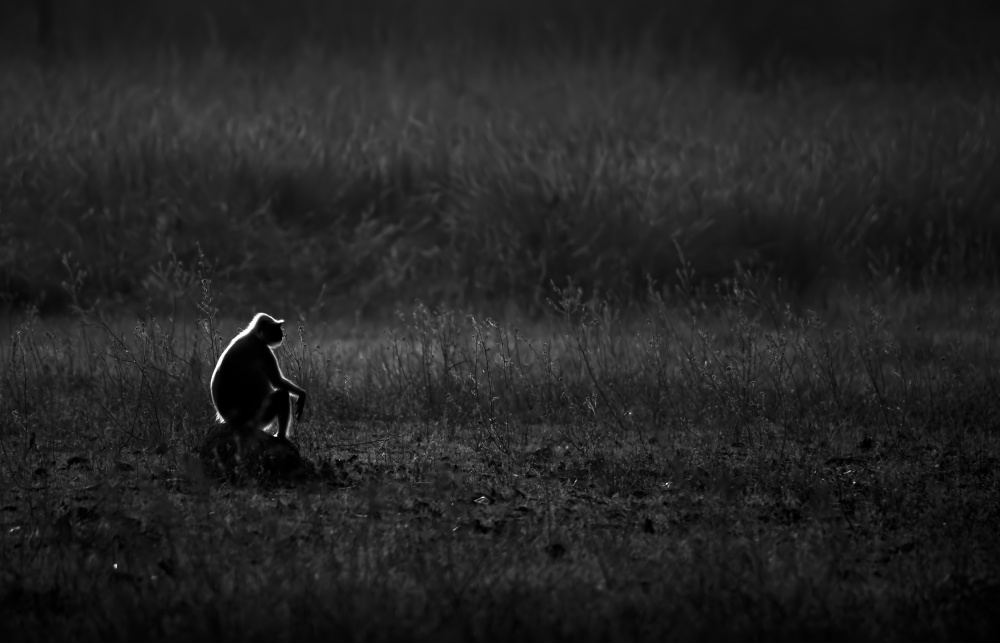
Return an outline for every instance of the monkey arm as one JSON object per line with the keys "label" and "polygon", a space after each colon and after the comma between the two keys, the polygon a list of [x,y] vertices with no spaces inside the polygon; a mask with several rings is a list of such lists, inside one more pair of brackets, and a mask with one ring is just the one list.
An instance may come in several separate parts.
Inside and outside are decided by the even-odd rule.
{"label": "monkey arm", "polygon": [[265,368],[267,376],[272,386],[278,389],[285,390],[297,397],[295,414],[296,420],[299,420],[303,411],[306,399],[306,394],[305,390],[284,377],[281,372],[276,360],[272,354],[272,358]]}
{"label": "monkey arm", "polygon": [[286,390],[300,398],[306,397],[306,391],[289,380],[284,379],[280,387]]}
{"label": "monkey arm", "polygon": [[296,403],[295,414],[296,421],[300,419],[304,408],[307,396],[306,391],[300,387],[285,379],[285,384],[288,391],[297,397]]}
{"label": "monkey arm", "polygon": [[300,420],[305,404],[307,395],[305,390],[290,381],[283,378],[282,387],[297,397],[295,413],[296,420]]}

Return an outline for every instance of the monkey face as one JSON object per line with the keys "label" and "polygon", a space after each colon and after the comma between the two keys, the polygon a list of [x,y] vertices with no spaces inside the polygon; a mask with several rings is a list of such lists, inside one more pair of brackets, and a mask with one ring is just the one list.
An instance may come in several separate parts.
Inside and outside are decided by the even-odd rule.
{"label": "monkey face", "polygon": [[278,320],[265,316],[261,316],[255,329],[258,336],[263,342],[272,348],[276,348],[282,343],[284,335],[281,324],[284,320]]}

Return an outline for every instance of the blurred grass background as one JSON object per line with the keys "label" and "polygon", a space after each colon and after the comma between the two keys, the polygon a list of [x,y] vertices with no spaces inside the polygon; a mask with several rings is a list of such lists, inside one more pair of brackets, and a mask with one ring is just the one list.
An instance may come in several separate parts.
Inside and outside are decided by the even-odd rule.
{"label": "blurred grass background", "polygon": [[420,298],[435,305],[503,301],[529,311],[543,306],[555,283],[628,305],[665,286],[710,290],[741,270],[753,271],[794,297],[822,306],[839,287],[950,288],[997,282],[998,189],[997,11],[992,3],[881,0],[800,4],[786,0],[677,2],[378,0],[370,2],[104,2],[19,0],[0,7],[0,151],[0,296],[8,306],[36,305],[55,313],[74,303],[151,301],[158,307],[197,291],[192,275],[211,276],[222,300],[367,314]]}

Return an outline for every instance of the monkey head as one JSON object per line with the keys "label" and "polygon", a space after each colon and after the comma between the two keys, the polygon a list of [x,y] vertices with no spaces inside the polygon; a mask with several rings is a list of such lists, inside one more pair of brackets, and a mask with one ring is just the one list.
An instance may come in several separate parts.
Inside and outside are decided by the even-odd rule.
{"label": "monkey head", "polygon": [[281,325],[284,320],[277,320],[270,316],[264,313],[258,313],[254,318],[252,326],[254,335],[261,341],[271,348],[276,348],[281,345],[284,337],[283,329]]}

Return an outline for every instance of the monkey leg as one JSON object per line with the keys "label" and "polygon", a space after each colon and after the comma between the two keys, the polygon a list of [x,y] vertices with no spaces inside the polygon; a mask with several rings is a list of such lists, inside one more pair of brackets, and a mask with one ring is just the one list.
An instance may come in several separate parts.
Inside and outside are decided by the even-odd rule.
{"label": "monkey leg", "polygon": [[275,390],[267,398],[261,410],[261,426],[266,427],[277,418],[278,422],[278,428],[277,437],[281,438],[285,438],[289,427],[291,416],[291,405],[289,392],[285,390]]}
{"label": "monkey leg", "polygon": [[260,427],[259,418],[259,413],[248,413],[237,408],[227,410],[225,413],[218,413],[216,418],[238,431],[251,431]]}

